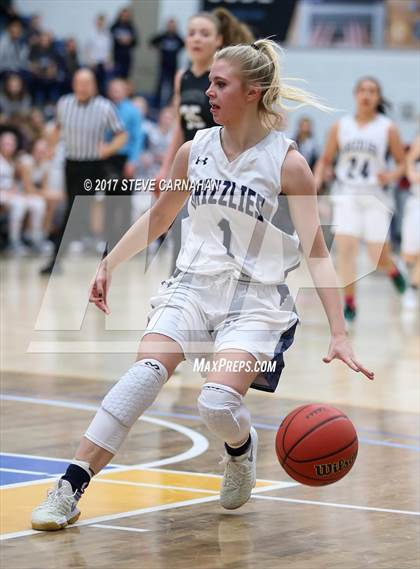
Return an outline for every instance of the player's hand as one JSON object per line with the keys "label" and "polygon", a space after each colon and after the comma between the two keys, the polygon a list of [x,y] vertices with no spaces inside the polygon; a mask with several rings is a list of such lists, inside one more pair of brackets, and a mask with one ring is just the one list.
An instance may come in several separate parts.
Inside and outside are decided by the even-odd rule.
{"label": "player's hand", "polygon": [[161,167],[159,171],[157,173],[154,178],[154,184],[153,186],[155,190],[156,200],[160,197],[161,192],[161,188],[165,188],[165,182],[168,178],[169,177],[169,173],[165,168]]}
{"label": "player's hand", "polygon": [[374,380],[374,373],[366,368],[356,360],[351,344],[347,337],[343,335],[343,336],[332,337],[329,348],[328,355],[322,359],[324,363],[330,363],[333,359],[338,359],[342,361],[355,372],[361,372],[370,380]]}
{"label": "player's hand", "polygon": [[157,173],[154,177],[156,181],[156,188],[159,188],[161,183],[169,177],[169,173],[167,169],[162,167],[161,167]]}
{"label": "player's hand", "polygon": [[103,142],[99,144],[98,151],[99,159],[104,160],[108,158],[113,154],[112,149],[110,145]]}
{"label": "player's hand", "polygon": [[386,186],[393,182],[392,174],[388,171],[378,172],[377,177],[378,180],[381,186]]}
{"label": "player's hand", "polygon": [[129,179],[133,179],[134,178],[135,168],[135,164],[131,162],[127,162],[124,166],[123,170],[123,174],[125,178]]}
{"label": "player's hand", "polygon": [[94,303],[100,310],[106,314],[110,314],[110,310],[107,303],[107,294],[111,281],[111,274],[107,267],[105,259],[100,265],[97,273],[90,287],[89,302]]}

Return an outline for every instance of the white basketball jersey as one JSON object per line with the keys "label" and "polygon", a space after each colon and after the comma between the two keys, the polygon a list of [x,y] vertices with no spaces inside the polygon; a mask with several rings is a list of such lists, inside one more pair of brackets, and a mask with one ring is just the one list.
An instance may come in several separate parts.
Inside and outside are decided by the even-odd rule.
{"label": "white basketball jersey", "polygon": [[[255,146],[245,151],[234,160],[229,162],[222,147],[220,138],[221,126],[199,131],[194,137],[189,158],[188,177],[193,186],[188,203],[189,217],[183,221],[183,245],[177,261],[177,269],[204,274],[218,274],[227,269],[261,283],[270,284],[283,282],[287,273],[299,264],[299,241],[288,214],[287,197],[278,195],[281,187],[281,167],[290,146],[294,144],[292,140],[286,138],[283,133],[272,131]],[[280,226],[276,227],[273,219],[275,212],[284,214]]]}
{"label": "white basketball jersey", "polygon": [[[420,182],[415,182],[410,185],[410,191],[416,198],[420,200]],[[417,160],[415,166],[417,174],[418,173],[420,173],[420,160]]]}
{"label": "white basketball jersey", "polygon": [[380,187],[377,177],[378,173],[386,169],[386,156],[388,145],[388,136],[391,120],[381,114],[377,114],[375,119],[362,126],[357,123],[354,117],[349,115],[341,118],[339,122],[338,133],[339,156],[335,171],[337,180],[347,186],[352,186],[364,188]]}

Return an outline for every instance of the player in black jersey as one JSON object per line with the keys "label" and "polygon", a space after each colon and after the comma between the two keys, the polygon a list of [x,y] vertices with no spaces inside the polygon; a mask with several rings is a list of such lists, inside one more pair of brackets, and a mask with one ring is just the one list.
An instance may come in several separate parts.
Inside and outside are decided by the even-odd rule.
{"label": "player in black jersey", "polygon": [[220,48],[235,44],[250,43],[254,40],[252,33],[247,26],[238,21],[228,10],[220,8],[210,12],[202,12],[192,17],[189,21],[185,45],[191,63],[187,70],[179,70],[175,78],[174,91],[174,103],[177,113],[177,122],[172,141],[163,161],[162,167],[157,176],[158,180],[167,178],[176,153],[183,143],[194,138],[195,133],[200,129],[215,126],[211,112],[208,98],[205,93],[210,84],[208,76],[215,52]]}
{"label": "player in black jersey", "polygon": [[[215,126],[206,92],[209,87],[209,72],[213,57],[218,49],[231,45],[252,43],[254,39],[253,35],[249,28],[238,20],[227,10],[222,7],[211,12],[200,12],[189,20],[187,35],[185,44],[191,63],[187,70],[180,70],[175,77],[174,92],[174,103],[177,114],[177,122],[172,140],[156,178],[156,188],[159,188],[160,180],[167,178],[176,153],[183,143],[193,139],[198,130]],[[172,228],[172,233],[174,245],[171,272],[175,269],[175,262],[181,247],[181,219],[187,216],[186,211],[179,214]]]}

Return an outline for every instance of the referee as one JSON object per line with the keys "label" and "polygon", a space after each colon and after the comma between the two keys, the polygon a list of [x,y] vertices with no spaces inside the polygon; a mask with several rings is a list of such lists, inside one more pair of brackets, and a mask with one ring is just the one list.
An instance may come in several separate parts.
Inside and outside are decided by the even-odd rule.
{"label": "referee", "polygon": [[[60,135],[63,139],[65,150],[65,176],[67,203],[63,224],[55,240],[53,257],[47,265],[41,270],[41,274],[48,275],[52,273],[72,208],[76,196],[88,196],[84,187],[84,182],[87,178],[92,181],[92,189],[96,179],[105,178],[105,163],[108,158],[118,152],[126,143],[127,135],[112,103],[98,94],[95,77],[92,71],[88,69],[80,69],[75,74],[73,80],[73,94],[66,95],[60,98],[57,105],[57,122],[51,138],[54,145],[58,142]],[[89,208],[79,208],[77,215],[78,228],[74,227],[74,221],[72,217],[70,230],[73,235],[67,241],[77,237],[88,227]],[[104,130],[111,131],[112,137],[108,143],[104,143]]]}

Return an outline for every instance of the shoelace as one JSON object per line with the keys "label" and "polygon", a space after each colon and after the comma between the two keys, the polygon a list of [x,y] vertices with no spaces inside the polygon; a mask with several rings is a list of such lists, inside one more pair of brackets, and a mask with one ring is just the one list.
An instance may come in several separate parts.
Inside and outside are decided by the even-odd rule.
{"label": "shoelace", "polygon": [[241,484],[243,475],[250,474],[250,470],[249,465],[239,462],[233,461],[229,456],[225,455],[219,463],[227,466],[225,474],[225,480],[226,484],[235,488],[239,488]]}
{"label": "shoelace", "polygon": [[50,512],[58,512],[63,515],[67,513],[68,509],[72,506],[74,499],[72,495],[66,495],[62,489],[52,489],[48,491],[47,498],[42,506]]}

